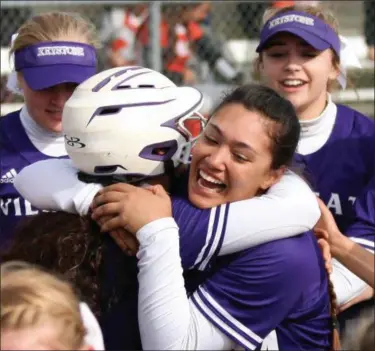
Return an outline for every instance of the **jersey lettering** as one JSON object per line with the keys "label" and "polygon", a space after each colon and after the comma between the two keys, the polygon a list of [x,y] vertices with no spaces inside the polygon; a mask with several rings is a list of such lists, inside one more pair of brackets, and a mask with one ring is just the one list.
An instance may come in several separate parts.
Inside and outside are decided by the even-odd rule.
{"label": "jersey lettering", "polygon": [[279,350],[279,346],[276,331],[274,330],[269,334],[268,334],[266,338],[263,341],[261,348],[262,351],[265,350],[272,350],[274,351]]}
{"label": "jersey lettering", "polygon": [[353,206],[356,200],[356,197],[350,196],[348,200],[352,203]]}
{"label": "jersey lettering", "polygon": [[20,198],[17,198],[13,200],[13,202],[15,210],[15,216],[20,216],[22,215],[21,210],[20,202]]}
{"label": "jersey lettering", "polygon": [[336,215],[342,215],[342,208],[339,196],[338,194],[332,193],[330,199],[327,204],[327,206],[331,211],[332,209],[334,210]]}
{"label": "jersey lettering", "polygon": [[[330,197],[326,205],[335,215],[343,215],[342,204],[342,199],[341,199],[339,194],[337,193],[331,193]],[[348,200],[351,204],[353,206],[356,200],[356,197],[352,196],[350,196],[349,195]],[[315,192],[316,195],[320,197],[320,193],[319,192]]]}
{"label": "jersey lettering", "polygon": [[2,211],[2,212],[4,215],[8,215],[9,209],[9,205],[12,200],[13,199],[7,199],[6,202],[2,199],[0,199],[0,207]]}
{"label": "jersey lettering", "polygon": [[28,201],[21,198],[17,198],[11,199],[7,198],[9,199],[0,199],[0,207],[2,214],[6,216],[11,215],[18,216],[16,217],[27,215],[25,216],[30,216],[38,214],[40,212],[37,210],[32,208],[31,204]]}

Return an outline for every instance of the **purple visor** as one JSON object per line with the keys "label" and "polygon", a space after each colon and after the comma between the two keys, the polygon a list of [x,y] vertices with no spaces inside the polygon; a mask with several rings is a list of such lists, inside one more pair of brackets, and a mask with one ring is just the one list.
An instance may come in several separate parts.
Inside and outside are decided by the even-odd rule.
{"label": "purple visor", "polygon": [[267,44],[268,40],[278,33],[283,32],[287,32],[296,35],[305,41],[317,50],[322,51],[331,48],[335,51],[338,56],[340,56],[340,40],[333,28],[317,17],[301,12],[295,11],[283,12],[285,13],[278,14],[267,21],[262,30],[260,36],[260,42],[256,50],[258,53],[262,51]]}
{"label": "purple visor", "polygon": [[29,87],[34,90],[41,90],[63,83],[75,83],[79,84],[95,74],[96,74],[96,65],[97,61],[96,54],[96,49],[90,45],[76,42],[58,41],[52,42],[44,42],[28,46],[15,52],[15,67],[16,71],[21,71]]}

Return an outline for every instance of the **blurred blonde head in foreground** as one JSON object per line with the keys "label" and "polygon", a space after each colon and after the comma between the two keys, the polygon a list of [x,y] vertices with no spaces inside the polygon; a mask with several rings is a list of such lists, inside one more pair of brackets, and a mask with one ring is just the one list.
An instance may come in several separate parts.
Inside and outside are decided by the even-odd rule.
{"label": "blurred blonde head in foreground", "polygon": [[1,334],[1,350],[90,350],[94,349],[85,343],[86,330],[84,326],[80,311],[80,304],[70,284],[35,266],[19,261],[11,261],[1,265],[1,318],[0,322]]}

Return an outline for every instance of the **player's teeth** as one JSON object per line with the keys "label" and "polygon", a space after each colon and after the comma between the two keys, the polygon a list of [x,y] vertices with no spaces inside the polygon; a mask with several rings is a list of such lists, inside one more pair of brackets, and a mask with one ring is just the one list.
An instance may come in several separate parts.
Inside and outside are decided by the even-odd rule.
{"label": "player's teeth", "polygon": [[221,185],[225,184],[221,182],[212,177],[203,171],[201,170],[200,169],[199,173],[202,178],[207,181],[215,184]]}
{"label": "player's teeth", "polygon": [[303,81],[299,80],[286,80],[282,83],[285,85],[291,86],[295,86],[302,85],[303,83]]}

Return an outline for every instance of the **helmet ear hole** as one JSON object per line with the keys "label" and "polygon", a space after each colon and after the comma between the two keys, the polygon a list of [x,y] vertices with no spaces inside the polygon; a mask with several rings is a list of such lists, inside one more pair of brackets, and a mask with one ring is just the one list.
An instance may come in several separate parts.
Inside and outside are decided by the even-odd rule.
{"label": "helmet ear hole", "polygon": [[126,169],[123,165],[119,165],[119,164],[117,165],[113,165],[99,166],[95,166],[94,171],[94,173],[99,174],[111,174],[116,172],[117,170],[122,169],[123,171],[127,171],[127,167]]}
{"label": "helmet ear hole", "polygon": [[155,155],[162,156],[166,155],[170,151],[170,147],[158,147],[160,148],[155,148],[152,150],[152,154]]}
{"label": "helmet ear hole", "polygon": [[110,115],[118,113],[121,109],[120,107],[113,107],[109,108],[105,108],[100,111],[98,115]]}
{"label": "helmet ear hole", "polygon": [[118,166],[117,165],[114,165],[110,166],[97,166],[94,168],[94,172],[98,174],[109,174],[113,173],[117,170]]}

